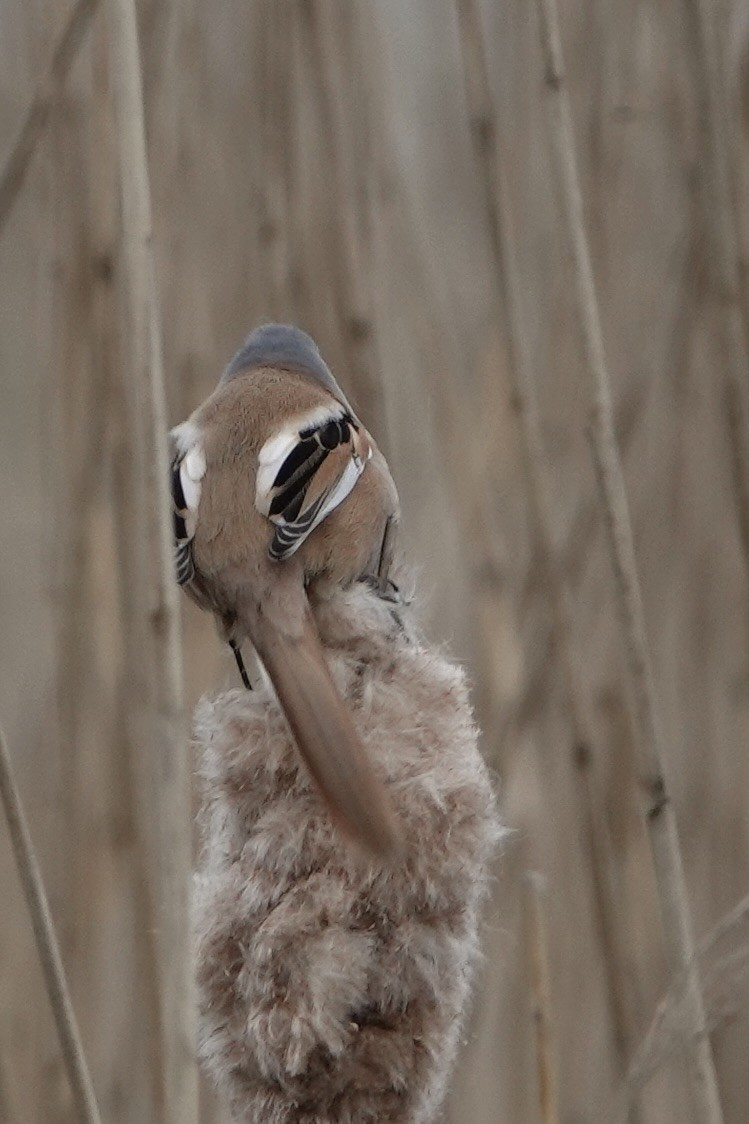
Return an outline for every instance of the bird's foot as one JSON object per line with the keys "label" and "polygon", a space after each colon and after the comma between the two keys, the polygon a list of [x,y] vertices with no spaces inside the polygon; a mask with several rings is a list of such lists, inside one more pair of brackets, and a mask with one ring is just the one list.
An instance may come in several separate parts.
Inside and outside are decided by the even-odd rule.
{"label": "bird's foot", "polygon": [[381,599],[393,604],[400,604],[402,600],[398,586],[389,578],[377,575],[365,575],[362,579]]}

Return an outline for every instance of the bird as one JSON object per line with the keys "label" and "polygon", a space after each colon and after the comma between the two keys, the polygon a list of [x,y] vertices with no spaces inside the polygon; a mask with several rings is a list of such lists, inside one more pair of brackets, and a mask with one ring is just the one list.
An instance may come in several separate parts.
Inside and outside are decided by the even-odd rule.
{"label": "bird", "polygon": [[241,654],[242,643],[250,641],[269,678],[296,743],[337,827],[371,854],[391,858],[400,851],[402,832],[387,789],[374,772],[352,718],[329,673],[311,605],[327,590],[366,580],[388,599],[395,589],[389,575],[400,512],[398,494],[384,456],[356,414],[310,336],[295,326],[271,323],[252,330],[222,374],[213,393],[186,420],[171,431],[171,476],[177,581],[198,606],[214,614],[220,634],[234,652],[245,687],[251,687]]}

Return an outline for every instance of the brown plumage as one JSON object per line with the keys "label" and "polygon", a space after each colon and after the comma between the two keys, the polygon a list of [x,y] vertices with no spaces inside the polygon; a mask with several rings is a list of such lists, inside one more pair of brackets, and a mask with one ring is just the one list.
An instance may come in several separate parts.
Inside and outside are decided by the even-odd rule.
{"label": "brown plumage", "polygon": [[255,692],[232,690],[200,704],[195,734],[202,782],[202,850],[195,895],[201,1057],[238,1124],[435,1124],[456,1053],[478,952],[479,907],[488,885],[489,859],[501,834],[489,777],[480,755],[463,673],[417,636],[408,606],[387,603],[363,582],[342,590],[336,586],[311,594],[321,643],[332,676],[351,713],[370,756],[391,792],[405,832],[404,862],[386,869],[343,844],[315,795],[273,696],[262,686]]}
{"label": "brown plumage", "polygon": [[399,830],[389,797],[370,766],[352,720],[333,683],[322,655],[307,593],[317,588],[344,586],[365,578],[383,583],[382,550],[398,517],[397,493],[384,458],[351,409],[310,339],[295,328],[270,324],[252,334],[207,401],[173,434],[175,445],[173,477],[179,579],[196,602],[216,615],[223,637],[237,647],[249,638],[273,683],[298,746],[338,825],[373,851],[386,855],[398,848]]}

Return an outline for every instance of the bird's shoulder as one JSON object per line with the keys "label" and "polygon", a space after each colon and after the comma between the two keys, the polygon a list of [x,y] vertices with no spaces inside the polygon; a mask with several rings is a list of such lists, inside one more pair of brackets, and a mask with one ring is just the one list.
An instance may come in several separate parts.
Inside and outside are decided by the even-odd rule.
{"label": "bird's shoulder", "polygon": [[327,411],[335,412],[337,405],[335,398],[303,373],[269,368],[251,371],[219,386],[190,419],[202,433],[208,458],[235,459],[238,455],[245,461],[248,453],[257,455],[270,439],[282,432],[295,432],[303,429],[309,416],[314,414],[323,417]]}

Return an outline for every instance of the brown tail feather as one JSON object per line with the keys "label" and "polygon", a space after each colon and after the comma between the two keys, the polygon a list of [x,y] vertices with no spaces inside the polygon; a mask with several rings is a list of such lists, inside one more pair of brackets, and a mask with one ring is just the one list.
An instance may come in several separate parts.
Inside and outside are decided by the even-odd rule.
{"label": "brown tail feather", "polygon": [[330,675],[311,613],[307,609],[302,634],[288,637],[261,619],[255,622],[252,639],[272,682],[299,749],[323,796],[337,825],[372,852],[381,856],[392,856],[401,848],[402,839],[399,824],[387,792],[373,771],[349,713]]}

